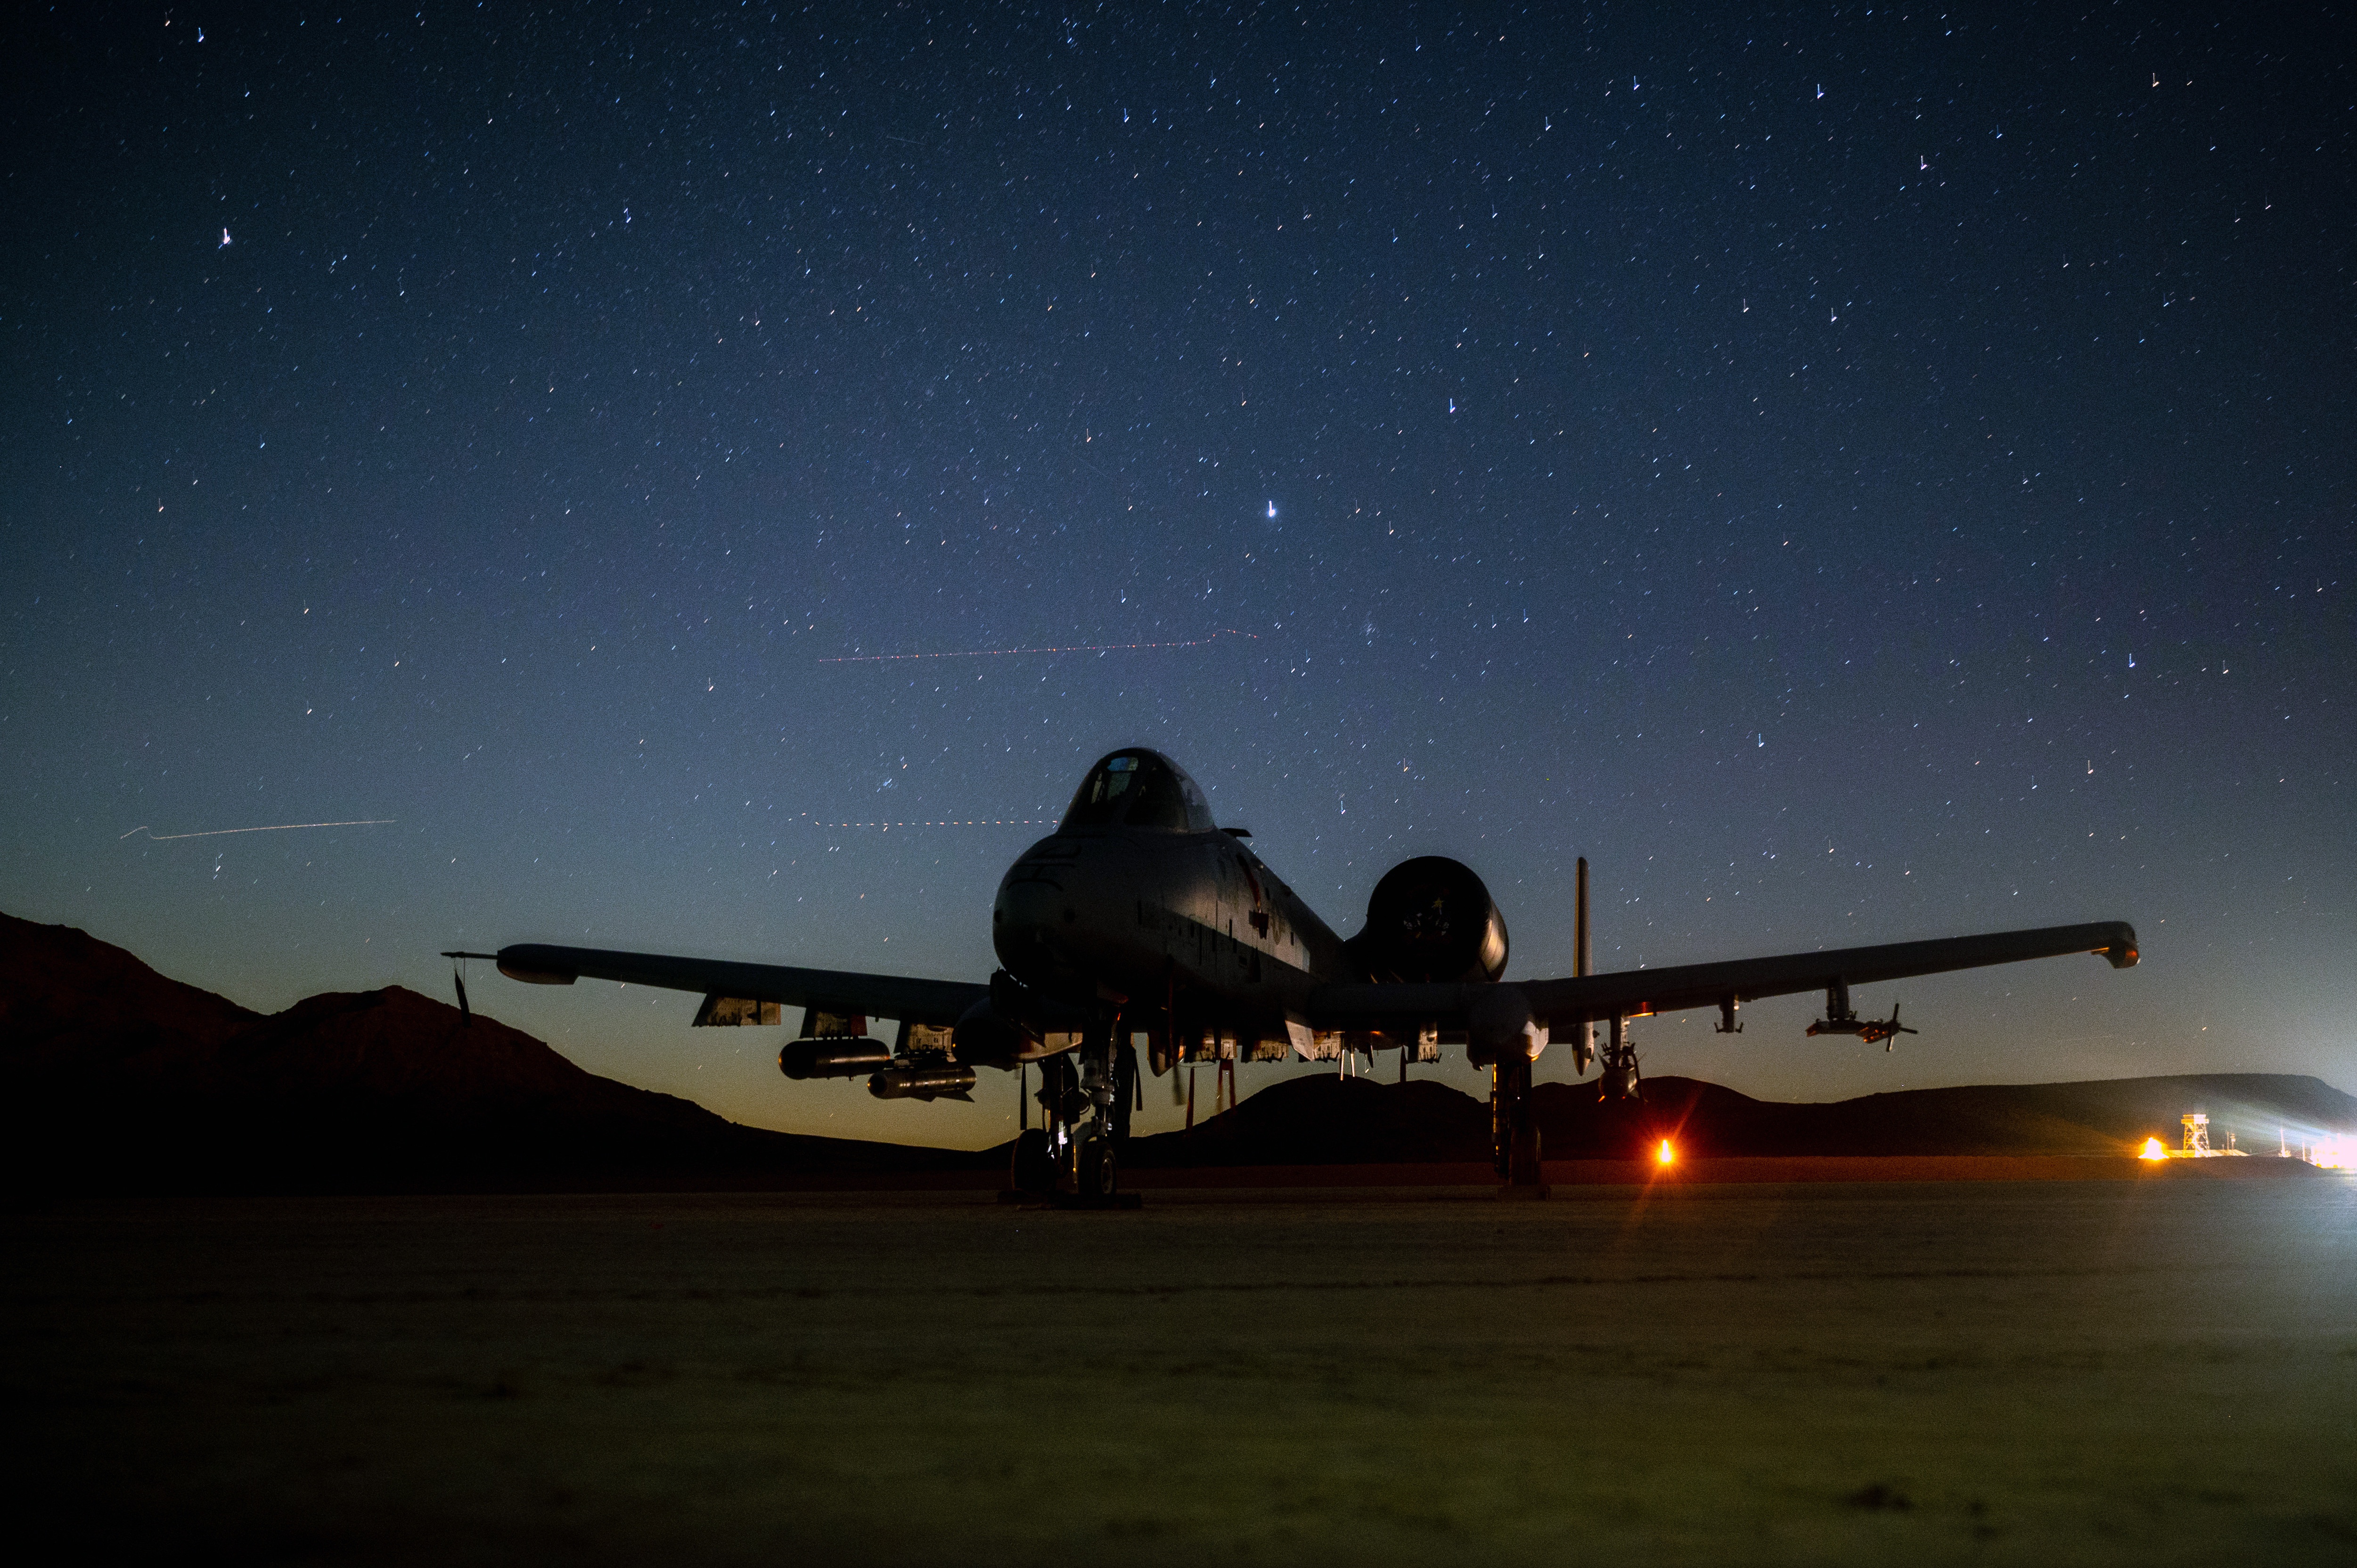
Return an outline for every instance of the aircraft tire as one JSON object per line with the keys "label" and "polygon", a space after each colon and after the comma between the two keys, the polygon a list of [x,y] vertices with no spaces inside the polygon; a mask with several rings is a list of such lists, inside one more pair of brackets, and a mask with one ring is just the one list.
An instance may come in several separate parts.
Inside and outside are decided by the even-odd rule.
{"label": "aircraft tire", "polygon": [[1544,1180],[1541,1160],[1541,1130],[1535,1125],[1527,1123],[1514,1130],[1509,1159],[1508,1179],[1513,1186],[1531,1187],[1544,1185]]}
{"label": "aircraft tire", "polygon": [[1016,1142],[1010,1164],[1009,1186],[1017,1191],[1039,1194],[1050,1194],[1056,1190],[1057,1185],[1049,1136],[1044,1129],[1033,1128],[1022,1132]]}
{"label": "aircraft tire", "polygon": [[1079,1150],[1078,1171],[1078,1193],[1084,1198],[1101,1201],[1111,1199],[1118,1187],[1117,1164],[1113,1143],[1108,1139],[1097,1137],[1086,1140]]}

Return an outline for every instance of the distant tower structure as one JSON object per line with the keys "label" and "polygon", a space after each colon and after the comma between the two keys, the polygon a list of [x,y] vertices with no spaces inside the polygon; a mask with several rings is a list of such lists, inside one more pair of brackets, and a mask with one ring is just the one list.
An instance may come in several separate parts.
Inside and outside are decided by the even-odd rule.
{"label": "distant tower structure", "polygon": [[2185,1114],[2182,1118],[2183,1140],[2181,1155],[2186,1157],[2209,1157],[2212,1154],[2208,1133],[2209,1119],[2205,1113],[2198,1112]]}

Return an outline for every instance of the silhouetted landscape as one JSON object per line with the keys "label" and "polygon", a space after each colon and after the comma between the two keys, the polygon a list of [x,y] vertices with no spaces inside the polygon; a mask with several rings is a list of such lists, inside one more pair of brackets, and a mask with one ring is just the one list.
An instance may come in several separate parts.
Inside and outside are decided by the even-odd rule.
{"label": "silhouetted landscape", "polygon": [[[1646,1079],[1638,1103],[1602,1100],[1594,1082],[1541,1083],[1534,1094],[1548,1160],[1644,1158],[1659,1138],[1673,1138],[1682,1156],[2124,1155],[2156,1133],[2174,1144],[2185,1112],[2207,1110],[2221,1148],[2233,1130],[2249,1153],[2275,1154],[2279,1125],[2298,1145],[2301,1129],[2344,1128],[2357,1121],[2357,1100],[2310,1076],[2207,1074],[2048,1084],[1959,1087],[1880,1093],[1827,1104],[1762,1101],[1712,1083],[1676,1076]],[[1486,1103],[1443,1083],[1323,1077],[1287,1079],[1258,1091],[1232,1112],[1189,1133],[1168,1133],[1135,1140],[1125,1161],[1133,1168],[1333,1163],[1474,1162],[1489,1159],[1490,1126]]]}
{"label": "silhouetted landscape", "polygon": [[[18,1190],[466,1191],[834,1185],[927,1178],[985,1181],[1006,1163],[1005,1148],[973,1152],[783,1133],[737,1125],[689,1101],[592,1075],[524,1033],[401,988],[315,995],[270,1015],[157,973],[130,953],[75,929],[0,916],[0,1066],[8,1075],[7,1159]],[[1601,1101],[1592,1082],[1541,1084],[1536,1099],[1548,1159],[1636,1158],[1658,1137],[1674,1136],[1683,1155],[2120,1155],[2150,1133],[2174,1141],[2181,1114],[2201,1108],[2255,1153],[2273,1153],[2276,1132],[2357,1127],[2357,1100],[2309,1076],[2217,1074],[2067,1083],[1904,1090],[1823,1104],[1761,1101],[1694,1079],[1651,1078],[1638,1105]],[[1443,1082],[1314,1075],[1282,1079],[1192,1129],[1134,1139],[1124,1161],[1132,1169],[1484,1162],[1490,1150],[1487,1105]]]}
{"label": "silhouetted landscape", "polygon": [[584,1070],[532,1036],[401,988],[315,995],[269,1016],[158,974],[130,953],[76,929],[0,916],[0,1058],[9,1077],[8,1157],[21,1182],[64,1189],[139,1187],[263,1191],[457,1190],[634,1186],[973,1167],[976,1156],[957,1152],[782,1133],[737,1125],[683,1099],[630,1087]]}

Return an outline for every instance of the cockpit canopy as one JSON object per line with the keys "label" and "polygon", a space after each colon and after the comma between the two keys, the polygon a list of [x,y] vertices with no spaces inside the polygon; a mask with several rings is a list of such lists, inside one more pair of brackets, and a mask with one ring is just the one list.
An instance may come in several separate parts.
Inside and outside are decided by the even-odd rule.
{"label": "cockpit canopy", "polygon": [[1116,825],[1177,832],[1214,831],[1214,821],[1200,788],[1178,767],[1157,752],[1141,748],[1124,750],[1104,757],[1092,769],[1073,799],[1060,829]]}

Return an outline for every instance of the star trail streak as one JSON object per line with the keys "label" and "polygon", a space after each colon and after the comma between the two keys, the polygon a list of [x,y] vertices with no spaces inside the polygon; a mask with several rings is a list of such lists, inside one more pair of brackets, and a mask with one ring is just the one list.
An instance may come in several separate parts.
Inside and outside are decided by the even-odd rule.
{"label": "star trail streak", "polygon": [[1055,825],[1059,819],[1039,819],[964,820],[837,822],[810,821],[808,825],[820,828],[868,829],[1019,825]]}
{"label": "star trail streak", "polygon": [[1231,637],[1259,640],[1257,634],[1227,628],[1207,638],[1178,641],[1138,642],[1117,644],[1004,648],[925,653],[905,653],[822,658],[820,663],[876,662],[919,660],[993,657],[1031,654],[1055,654],[1087,651],[1121,651],[1162,649],[1180,649],[1208,646]]}
{"label": "star trail streak", "polygon": [[385,825],[395,822],[398,819],[370,819],[336,822],[267,825],[169,834],[156,834],[145,824],[120,834],[118,842],[145,832],[151,842],[167,842],[175,840],[247,833],[278,832],[355,825]]}

